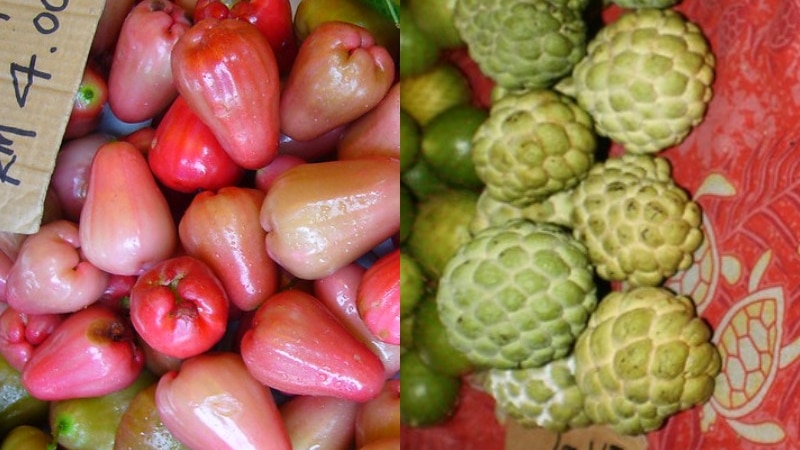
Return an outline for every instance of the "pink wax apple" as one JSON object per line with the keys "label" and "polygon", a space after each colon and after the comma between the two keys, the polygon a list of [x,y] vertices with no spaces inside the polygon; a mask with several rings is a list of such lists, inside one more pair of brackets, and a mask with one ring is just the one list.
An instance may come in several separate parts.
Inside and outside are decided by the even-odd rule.
{"label": "pink wax apple", "polygon": [[244,333],[241,342],[241,355],[250,373],[262,383],[285,393],[301,395],[321,395],[357,401],[366,401],[379,393],[384,381],[384,371],[380,361],[367,347],[350,334],[326,308],[314,296],[298,290],[285,290],[271,297],[257,310],[252,320],[251,328]]}
{"label": "pink wax apple", "polygon": [[144,0],[135,5],[123,22],[115,48],[108,79],[108,103],[114,115],[124,122],[140,122],[151,118],[163,111],[168,107],[177,95],[171,68],[171,52],[177,41],[191,26],[190,18],[184,10],[169,0]]}
{"label": "pink wax apple", "polygon": [[278,177],[266,195],[260,214],[260,224],[267,231],[266,246],[271,257],[284,268],[298,278],[312,280],[329,275],[362,255],[399,231],[400,213],[400,179],[399,160],[391,158],[366,159],[309,163],[291,168]]}
{"label": "pink wax apple", "polygon": [[224,287],[230,300],[235,306],[244,311],[254,310],[278,289],[279,275],[277,265],[269,256],[263,245],[266,233],[259,223],[260,210],[265,194],[260,190],[236,186],[227,186],[215,192],[205,191],[197,193],[179,222],[179,236],[186,253],[199,259],[209,265]]}
{"label": "pink wax apple", "polygon": [[80,239],[86,259],[102,270],[116,275],[138,275],[173,253],[177,243],[177,231],[169,205],[155,180],[144,156],[133,144],[121,140],[103,144],[98,150],[92,164],[87,194],[79,222]]}
{"label": "pink wax apple", "polygon": [[130,324],[112,311],[100,305],[92,305],[68,316],[33,352],[21,373],[22,384],[32,396],[44,400],[61,400],[105,395],[128,386],[137,378],[144,365],[144,355],[134,341],[134,333]]}
{"label": "pink wax apple", "polygon": [[358,288],[356,301],[359,314],[370,331],[381,340],[388,343],[398,345],[400,344],[400,248],[396,249],[382,256],[370,267],[366,271]]}
{"label": "pink wax apple", "polygon": [[60,202],[65,218],[77,222],[85,200],[87,192],[88,179],[93,158],[100,146],[112,140],[112,136],[101,133],[94,133],[65,142],[59,150],[51,180],[51,184]]}
{"label": "pink wax apple", "polygon": [[349,125],[338,143],[337,150],[338,159],[353,159],[377,156],[400,158],[400,83],[395,83],[377,106]]}
{"label": "pink wax apple", "polygon": [[306,161],[299,157],[287,154],[278,154],[274,160],[267,165],[257,170],[255,174],[254,183],[256,188],[263,192],[267,192],[277,177],[290,168],[306,163]]}
{"label": "pink wax apple", "polygon": [[65,220],[58,220],[41,226],[38,232],[26,239],[6,279],[6,297],[8,304],[18,311],[27,314],[55,314],[72,312],[94,303],[103,293],[109,281],[109,275],[84,258],[81,252],[82,244],[77,223]]}
{"label": "pink wax apple", "polygon": [[388,343],[377,337],[367,326],[357,310],[357,293],[366,269],[355,262],[344,266],[329,276],[313,281],[313,293],[354,336],[368,347],[373,353],[377,355],[383,364],[386,378],[393,376],[399,370],[401,346]]}
{"label": "pink wax apple", "polygon": [[303,42],[287,79],[280,98],[280,122],[283,133],[297,140],[310,140],[332,129],[358,118],[377,105],[389,90],[394,80],[395,66],[391,55],[385,48],[376,44],[374,38],[366,29],[350,23],[334,21],[324,23],[315,28]]}
{"label": "pink wax apple", "polygon": [[348,400],[325,396],[295,396],[281,406],[280,411],[294,449],[335,450],[347,450],[352,449],[355,420],[359,403]]}
{"label": "pink wax apple", "polygon": [[63,321],[64,316],[60,314],[36,314],[32,315],[19,312],[8,306],[0,315],[0,354],[14,369],[21,372],[25,364],[30,358],[35,348],[43,342],[57,327]]}
{"label": "pink wax apple", "polygon": [[161,419],[166,427],[177,439],[190,448],[224,450],[291,450],[291,444],[279,411],[268,389],[252,377],[239,356],[233,353],[205,353],[184,361],[179,370],[166,373],[160,379],[156,388],[155,403]]}

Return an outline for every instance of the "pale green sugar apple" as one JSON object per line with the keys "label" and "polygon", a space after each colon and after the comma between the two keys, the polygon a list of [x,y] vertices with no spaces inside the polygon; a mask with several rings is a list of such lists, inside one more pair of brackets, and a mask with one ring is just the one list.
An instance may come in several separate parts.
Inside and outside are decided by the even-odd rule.
{"label": "pale green sugar apple", "polygon": [[496,400],[496,412],[500,419],[510,418],[522,426],[531,427],[537,426],[558,432],[590,425],[590,421],[584,410],[584,397],[576,382],[574,376],[575,360],[571,355],[564,358],[557,359],[541,367],[525,369],[489,369],[483,380],[484,389]]}
{"label": "pale green sugar apple", "polygon": [[715,61],[712,51],[701,29],[675,10],[646,8],[630,11],[602,28],[588,45],[587,55],[575,65],[572,76],[558,86],[558,90],[575,96],[578,103],[592,115],[598,133],[622,145],[626,151],[636,153],[653,153],[680,143],[703,118],[712,95]]}
{"label": "pale green sugar apple", "polygon": [[576,381],[584,395],[585,411],[593,423],[609,425],[621,434],[639,434],[658,429],[669,416],[707,401],[713,395],[715,379],[721,368],[721,359],[717,347],[711,342],[712,330],[696,313],[692,300],[660,287],[637,287],[626,292],[614,291],[600,301],[585,330],[578,338],[574,351]]}
{"label": "pale green sugar apple", "polygon": [[580,10],[571,7],[574,3],[577,7],[584,1],[502,0],[489,1],[481,0],[458,0],[453,15],[454,24],[467,46],[470,55],[486,75],[502,86],[511,88],[524,87],[547,87],[569,74],[574,66],[585,54],[586,48],[587,30]]}
{"label": "pale green sugar apple", "polygon": [[437,294],[437,307],[449,341],[479,368],[526,368],[537,367],[568,354],[577,336],[584,328],[597,300],[593,270],[584,245],[563,228],[524,220],[512,220],[501,225],[484,229],[459,248],[448,262],[440,279]]}
{"label": "pale green sugar apple", "polygon": [[551,195],[542,202],[533,203],[524,207],[519,207],[499,200],[490,195],[485,187],[478,197],[475,213],[469,225],[469,232],[474,235],[485,228],[502,224],[513,219],[527,219],[531,221],[551,223],[565,227],[571,227],[571,215],[573,208],[570,190],[562,190]]}
{"label": "pale green sugar apple", "polygon": [[693,254],[703,241],[701,207],[690,198],[688,193],[672,180],[668,160],[648,154],[625,154],[596,164],[582,182],[571,191],[572,211],[571,218],[573,231],[576,237],[584,242],[600,278],[612,281],[626,281],[633,285],[656,286],[679,271],[687,269],[693,262]]}
{"label": "pale green sugar apple", "polygon": [[573,187],[584,177],[595,161],[597,142],[591,117],[569,97],[548,89],[537,89],[515,94],[508,93],[491,106],[489,115],[478,128],[473,137],[472,157],[477,175],[484,183],[489,194],[499,200],[518,206],[524,206],[541,200],[556,192]]}

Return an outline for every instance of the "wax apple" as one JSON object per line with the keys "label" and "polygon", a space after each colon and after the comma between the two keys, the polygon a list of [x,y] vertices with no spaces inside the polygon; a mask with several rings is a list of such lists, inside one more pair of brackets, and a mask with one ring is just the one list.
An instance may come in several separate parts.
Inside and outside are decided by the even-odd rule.
{"label": "wax apple", "polygon": [[0,315],[0,354],[16,371],[21,371],[36,347],[42,343],[57,327],[63,320],[64,316],[60,314],[28,314],[22,313],[8,306]]}
{"label": "wax apple", "polygon": [[279,411],[268,389],[252,377],[239,356],[233,353],[206,353],[186,360],[178,371],[167,373],[160,378],[156,389],[155,402],[159,415],[169,431],[185,445],[191,448],[198,448],[241,450],[291,450],[291,444]]}
{"label": "wax apple", "polygon": [[244,333],[241,343],[241,355],[250,373],[262,383],[285,393],[301,395],[321,395],[357,401],[365,401],[377,395],[383,385],[384,373],[380,360],[363,344],[353,337],[315,297],[299,290],[288,290],[280,292],[269,299],[255,312],[250,329]]}
{"label": "wax apple", "polygon": [[356,301],[358,288],[366,270],[356,262],[344,266],[329,276],[313,281],[313,293],[343,325],[348,331],[377,355],[383,364],[386,378],[392,377],[399,369],[401,349],[399,345],[387,343],[375,336],[366,325],[358,312]]}
{"label": "wax apple", "polygon": [[199,0],[195,7],[193,16],[196,22],[209,17],[220,19],[231,18],[246,21],[256,26],[266,38],[276,57],[280,73],[285,74],[289,72],[297,52],[297,45],[292,18],[292,6],[290,0]]}
{"label": "wax apple", "polygon": [[119,275],[138,275],[162,260],[172,255],[177,243],[177,231],[169,205],[155,180],[144,156],[134,145],[123,141],[114,141],[102,145],[98,150],[92,164],[87,194],[79,224],[80,240],[86,259],[104,271]]}
{"label": "wax apple", "polygon": [[88,179],[93,158],[101,145],[110,141],[112,136],[101,133],[93,133],[88,135],[65,142],[58,152],[54,169],[51,179],[51,185],[59,199],[65,218],[77,222],[85,200],[87,192]]}
{"label": "wax apple", "polygon": [[109,106],[116,117],[125,122],[140,122],[151,118],[163,111],[169,106],[177,94],[173,81],[170,59],[172,50],[178,40],[191,26],[190,18],[184,10],[169,0],[145,0],[136,4],[127,16],[121,28],[108,78],[109,94]]}
{"label": "wax apple", "polygon": [[263,192],[267,192],[274,182],[282,173],[291,168],[306,163],[306,161],[299,157],[287,154],[278,154],[274,160],[267,165],[257,170],[255,174],[254,183],[255,187]]}
{"label": "wax apple", "polygon": [[356,301],[359,314],[366,325],[374,335],[385,342],[396,345],[400,345],[400,249],[398,248],[380,257],[374,264],[367,269],[358,288]]}
{"label": "wax apple", "polygon": [[134,344],[134,334],[130,324],[109,309],[99,305],[91,305],[86,308],[70,314],[34,352],[22,370],[22,383],[34,397],[44,400],[56,400],[104,395],[124,388],[133,383],[143,368],[144,360],[141,350]]}
{"label": "wax apple", "polygon": [[178,95],[157,126],[148,155],[148,163],[156,178],[168,188],[181,192],[190,193],[202,190],[214,190],[227,186],[236,184],[245,172],[226,152],[211,131],[188,106],[182,97]]}
{"label": "wax apple", "polygon": [[104,75],[100,71],[96,64],[90,62],[85,65],[82,79],[74,96],[73,106],[67,123],[63,138],[72,139],[89,134],[98,126],[102,112],[108,98],[108,85]]}
{"label": "wax apple", "polygon": [[258,169],[271,161],[277,152],[279,133],[279,110],[280,80],[274,53],[260,31],[250,23],[234,19],[219,19],[208,18],[195,23],[176,44],[172,53],[172,70],[177,90],[190,107],[211,130],[234,161],[245,169]]}
{"label": "wax apple", "polygon": [[303,159],[310,162],[335,159],[336,153],[336,148],[346,128],[346,125],[341,125],[313,139],[303,141],[295,139],[285,134],[281,133],[279,144],[279,154],[292,155]]}
{"label": "wax apple", "polygon": [[355,447],[360,449],[369,444],[387,439],[400,438],[401,430],[400,405],[400,383],[398,379],[391,379],[386,381],[380,394],[374,398],[358,405],[355,422]]}
{"label": "wax apple", "polygon": [[400,84],[396,82],[377,106],[348,126],[337,146],[337,153],[338,159],[354,159],[377,156],[400,158]]}
{"label": "wax apple", "polygon": [[53,440],[51,436],[41,429],[31,425],[20,425],[15,427],[3,437],[1,448],[4,450],[26,449],[24,450],[48,450]]}
{"label": "wax apple", "polygon": [[295,396],[281,406],[280,411],[294,449],[337,450],[347,450],[352,449],[356,412],[359,404],[354,401],[324,396]]}
{"label": "wax apple", "polygon": [[59,220],[44,225],[26,240],[8,275],[6,282],[6,295],[8,304],[20,312],[28,314],[55,314],[73,312],[95,302],[107,287],[109,275],[84,258],[80,250],[82,242],[77,224],[66,220]]}
{"label": "wax apple", "polygon": [[179,224],[179,236],[186,253],[204,261],[219,278],[231,302],[244,311],[254,310],[278,289],[279,278],[277,266],[267,253],[265,247],[253,243],[263,243],[266,233],[259,223],[260,210],[265,194],[260,190],[230,185],[216,192],[206,191],[197,194],[185,212]]}
{"label": "wax apple", "polygon": [[228,298],[222,285],[210,267],[200,260],[190,256],[179,256],[162,261],[141,275],[133,287],[130,298],[130,313],[133,326],[142,338],[157,351],[176,358],[187,358],[209,350],[221,339],[226,329],[228,317]]}
{"label": "wax apple", "polygon": [[389,90],[394,80],[395,66],[392,57],[384,47],[377,45],[368,31],[358,26],[343,22],[327,22],[316,27],[301,45],[296,59],[287,79],[280,98],[280,128],[286,135],[299,140],[309,140],[361,116],[377,105]]}
{"label": "wax apple", "polygon": [[90,49],[90,57],[101,59],[106,54],[112,53],[119,36],[120,30],[125,19],[130,11],[136,0],[118,0],[104,2],[104,6],[98,22]]}
{"label": "wax apple", "polygon": [[400,171],[398,159],[374,158],[359,160],[335,161],[303,164],[287,170],[274,183],[266,196],[260,212],[260,224],[267,231],[266,248],[273,259],[291,273],[300,278],[312,280],[329,275],[354,260],[397,232],[399,228]]}

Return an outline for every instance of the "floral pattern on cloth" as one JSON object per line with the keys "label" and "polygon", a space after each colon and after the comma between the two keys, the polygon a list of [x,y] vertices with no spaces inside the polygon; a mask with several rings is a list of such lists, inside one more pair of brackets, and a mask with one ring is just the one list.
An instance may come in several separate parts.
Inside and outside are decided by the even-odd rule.
{"label": "floral pattern on cloth", "polygon": [[[679,145],[659,153],[672,162],[674,180],[689,191],[702,208],[706,238],[690,268],[667,281],[666,286],[695,300],[699,313],[714,329],[714,340],[723,355],[723,367],[710,402],[671,417],[663,428],[647,435],[649,450],[763,449],[800,449],[800,410],[795,399],[800,395],[800,242],[800,0],[684,0],[675,8],[702,28],[717,59],[712,99],[703,122]],[[492,401],[471,393],[468,408],[459,408],[456,422],[403,434],[403,449],[464,449],[503,450],[502,426],[491,417]],[[613,5],[602,12],[605,23],[614,20],[623,11]],[[618,154],[623,150],[615,145],[611,154]],[[458,444],[444,437],[462,439]]]}

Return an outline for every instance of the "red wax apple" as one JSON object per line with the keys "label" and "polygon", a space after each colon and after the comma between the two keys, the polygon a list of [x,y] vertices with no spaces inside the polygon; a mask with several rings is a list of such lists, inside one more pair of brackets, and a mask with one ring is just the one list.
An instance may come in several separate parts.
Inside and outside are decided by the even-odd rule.
{"label": "red wax apple", "polygon": [[23,366],[30,358],[34,349],[44,341],[57,327],[63,320],[64,316],[60,314],[24,314],[8,306],[0,315],[0,355],[15,369],[21,373]]}
{"label": "red wax apple", "polygon": [[296,396],[281,405],[280,410],[294,449],[337,450],[352,450],[353,436],[356,414],[359,403],[349,400],[325,396]]}
{"label": "red wax apple", "polygon": [[136,379],[144,365],[144,358],[140,348],[134,343],[134,334],[129,323],[110,310],[100,305],[92,305],[68,316],[45,341],[36,347],[21,373],[23,385],[32,396],[44,400],[60,400],[104,395],[126,387]]}
{"label": "red wax apple", "polygon": [[243,169],[228,155],[209,128],[192,111],[181,96],[178,96],[157,126],[148,155],[148,163],[156,178],[168,188],[181,192],[190,193],[202,190],[214,190],[237,183],[244,173]]}
{"label": "red wax apple", "polygon": [[384,47],[377,45],[371,34],[364,28],[345,22],[326,22],[314,29],[301,45],[294,64],[287,79],[280,98],[280,129],[287,135],[298,140],[309,140],[358,118],[377,105],[389,90],[394,80],[395,66],[392,57]]}
{"label": "red wax apple", "polygon": [[30,314],[55,314],[72,312],[85,307],[99,299],[108,284],[109,275],[84,258],[81,252],[81,241],[77,224],[66,220],[57,220],[44,225],[24,242],[6,280],[6,294],[8,304],[19,312]]}
{"label": "red wax apple", "polygon": [[353,159],[377,156],[400,158],[400,84],[396,82],[378,105],[348,126],[337,146],[337,153],[338,159]]}
{"label": "red wax apple", "polygon": [[202,261],[190,256],[179,256],[162,261],[141,275],[133,286],[130,297],[130,313],[133,326],[145,342],[157,351],[176,358],[187,358],[209,350],[223,337],[227,325],[229,304],[225,290],[213,271]]}
{"label": "red wax apple", "polygon": [[280,84],[278,69],[273,51],[260,31],[250,23],[234,19],[219,19],[208,18],[195,23],[176,44],[172,53],[172,70],[177,90],[190,107],[211,130],[234,161],[245,169],[257,169],[269,163],[277,153],[279,134],[279,106]]}
{"label": "red wax apple", "polygon": [[278,154],[274,160],[267,165],[257,170],[255,174],[254,183],[255,187],[263,192],[267,192],[277,178],[285,171],[293,167],[306,163],[305,160],[299,157],[287,154]]}
{"label": "red wax apple", "polygon": [[266,38],[276,57],[280,73],[285,74],[289,72],[297,52],[297,44],[292,17],[292,6],[290,0],[198,0],[194,10],[194,18],[196,22],[209,17],[219,19],[231,18],[246,21],[256,26]]}
{"label": "red wax apple", "polygon": [[244,333],[241,343],[241,355],[251,374],[262,383],[285,393],[301,395],[322,395],[361,402],[372,398],[380,392],[384,379],[384,371],[380,360],[363,344],[350,334],[332,314],[312,295],[296,290],[284,290],[268,299],[256,312],[252,320],[251,328]]}
{"label": "red wax apple", "polygon": [[399,160],[391,158],[372,158],[368,159],[333,161],[303,164],[289,169],[276,179],[266,196],[260,214],[261,225],[267,232],[266,247],[273,259],[296,277],[311,280],[324,277],[355,260],[399,230],[400,169]]}
{"label": "red wax apple", "polygon": [[57,196],[61,205],[65,218],[77,222],[85,200],[87,192],[88,179],[92,161],[99,147],[113,138],[109,135],[98,133],[93,133],[82,137],[70,140],[64,143],[58,153],[51,181],[51,185]]}
{"label": "red wax apple", "polygon": [[74,97],[73,105],[64,134],[63,139],[72,139],[90,134],[98,126],[104,106],[108,98],[108,86],[107,81],[96,65],[90,62],[85,66],[83,76]]}
{"label": "red wax apple", "polygon": [[102,270],[119,275],[137,275],[172,255],[177,243],[177,231],[169,205],[155,180],[144,156],[134,145],[123,141],[114,141],[102,145],[98,150],[91,167],[88,190],[79,225],[80,239],[83,251],[87,259]]}
{"label": "red wax apple", "polygon": [[252,377],[239,356],[233,353],[205,353],[184,361],[179,370],[166,373],[160,378],[156,390],[155,401],[159,416],[169,431],[186,446],[199,449],[203,448],[223,450],[291,450],[291,444],[279,411],[268,389]]}
{"label": "red wax apple", "polygon": [[179,224],[179,236],[186,253],[204,261],[218,276],[231,302],[244,311],[254,310],[278,289],[279,277],[278,268],[262,244],[267,234],[259,224],[260,209],[265,195],[261,190],[230,185],[216,192],[206,191],[197,194],[185,212]]}
{"label": "red wax apple", "polygon": [[400,249],[398,248],[380,257],[371,267],[368,267],[359,285],[356,300],[359,314],[370,331],[380,339],[388,343],[398,345],[400,344]]}
{"label": "red wax apple", "polygon": [[174,84],[170,63],[172,49],[178,40],[191,26],[190,18],[184,10],[169,0],[144,0],[135,5],[127,16],[122,26],[108,77],[109,93],[109,106],[116,117],[125,122],[140,122],[154,117],[169,106],[177,94]]}

